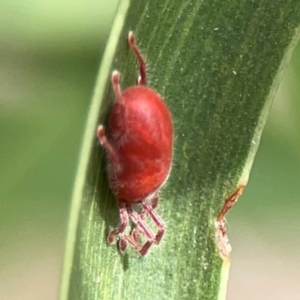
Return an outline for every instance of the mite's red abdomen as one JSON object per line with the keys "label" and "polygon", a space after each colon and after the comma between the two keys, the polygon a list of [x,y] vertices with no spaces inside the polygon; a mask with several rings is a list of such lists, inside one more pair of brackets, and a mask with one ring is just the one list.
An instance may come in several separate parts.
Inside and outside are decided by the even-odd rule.
{"label": "mite's red abdomen", "polygon": [[153,90],[145,86],[140,85],[131,87],[122,92],[122,101],[117,101],[113,106],[109,122],[107,139],[117,155],[116,159],[110,162],[109,171],[109,180],[112,188],[117,196],[127,202],[138,202],[157,191],[167,178],[169,174],[171,166],[173,138],[173,127],[170,113],[167,107],[159,95]]}

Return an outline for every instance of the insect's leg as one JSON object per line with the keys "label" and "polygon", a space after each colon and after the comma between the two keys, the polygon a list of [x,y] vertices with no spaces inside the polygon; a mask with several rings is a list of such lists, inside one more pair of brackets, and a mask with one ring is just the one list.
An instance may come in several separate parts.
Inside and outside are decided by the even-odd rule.
{"label": "insect's leg", "polygon": [[132,230],[131,235],[131,236],[134,240],[134,241],[138,243],[139,236],[144,233],[142,232],[136,227]]}
{"label": "insect's leg", "polygon": [[151,202],[152,209],[156,209],[157,205],[158,207],[159,198],[158,194],[154,194],[156,195],[151,199],[152,203]]}
{"label": "insect's leg", "polygon": [[[123,233],[126,228],[128,224],[128,215],[126,207],[126,204],[121,200],[119,200],[119,205],[118,203],[119,209],[120,221],[120,225],[116,228],[110,232],[107,238],[108,243],[112,243],[115,241],[116,237]],[[126,246],[126,244],[123,248],[124,248],[125,251]]]}
{"label": "insect's leg", "polygon": [[140,215],[133,210],[131,205],[127,204],[126,206],[127,210],[127,212],[132,221],[136,224],[137,231],[144,235],[147,239],[152,240],[154,239],[154,234],[151,229],[141,217],[140,219]]}
{"label": "insect's leg", "polygon": [[[138,238],[140,234],[143,234],[137,227],[135,228],[134,228],[131,235],[135,241],[138,241]],[[155,194],[155,196],[151,199],[151,203],[149,204],[153,207],[151,208],[154,209],[157,207],[158,203],[158,199],[159,199],[157,194]],[[147,216],[147,212],[143,206],[139,214],[140,218],[144,220],[145,220]]]}
{"label": "insect's leg", "polygon": [[111,81],[114,93],[118,102],[122,102],[122,92],[120,86],[120,73],[116,70],[112,72]]}
{"label": "insect's leg", "polygon": [[225,216],[227,213],[237,201],[239,197],[242,193],[245,187],[245,185],[240,185],[237,189],[230,197],[226,199],[221,211],[220,212],[217,218],[218,223],[219,222],[224,220]]}
{"label": "insect's leg", "polygon": [[138,80],[138,84],[143,85],[147,85],[146,66],[146,64],[144,59],[142,56],[140,51],[135,42],[135,37],[132,31],[130,31],[128,35],[128,40],[129,44],[137,59],[139,63],[139,69],[140,75]]}
{"label": "insect's leg", "polygon": [[159,244],[162,238],[165,231],[165,226],[164,222],[158,214],[156,213],[155,208],[157,207],[159,199],[158,194],[156,194],[152,201],[152,205],[145,203],[141,204],[143,205],[143,208],[149,215],[158,228],[157,234],[156,235],[154,241],[157,244]]}
{"label": "insect's leg", "polygon": [[[120,243],[121,244],[121,242],[127,245],[129,245],[137,252],[142,256],[145,256],[153,243],[154,242],[148,241],[141,247],[131,236],[128,236],[126,235],[121,238]],[[121,245],[120,247],[121,250]]]}
{"label": "insect's leg", "polygon": [[116,152],[112,146],[108,141],[105,134],[105,130],[103,125],[99,125],[97,131],[97,136],[100,143],[106,150],[109,156],[110,161],[117,163],[118,159]]}
{"label": "insect's leg", "polygon": [[[141,219],[139,214],[134,211],[133,210],[131,206],[132,205],[127,205],[127,211],[129,216],[136,225],[135,232],[136,233],[128,236],[127,235],[122,237],[123,240],[138,252],[139,252],[141,256],[145,256],[153,243],[156,243],[155,236],[151,229],[145,222],[145,220]],[[137,237],[140,233],[142,235],[146,238],[146,242],[141,246],[138,244]]]}
{"label": "insect's leg", "polygon": [[[117,163],[118,159],[115,151],[112,146],[108,141],[105,134],[104,126],[100,125],[97,130],[97,136],[100,143],[107,151],[110,159],[113,162]],[[113,71],[111,78],[111,80],[116,99],[118,103],[122,104],[123,101],[122,94],[119,82],[120,77],[120,73],[117,71]]]}

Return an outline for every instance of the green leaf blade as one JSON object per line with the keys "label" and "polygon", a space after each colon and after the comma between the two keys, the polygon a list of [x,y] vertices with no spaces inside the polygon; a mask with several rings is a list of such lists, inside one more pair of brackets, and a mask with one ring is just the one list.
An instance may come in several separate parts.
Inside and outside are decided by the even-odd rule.
{"label": "green leaf blade", "polygon": [[[215,240],[216,231],[215,220],[226,198],[234,192],[239,183],[246,184],[271,101],[280,77],[279,69],[283,68],[293,41],[298,35],[296,30],[300,22],[300,4],[296,1],[278,1],[277,6],[271,1],[189,1],[131,1],[127,12],[127,1],[121,1],[121,7],[111,35],[111,40],[104,58],[87,126],[78,174],[74,192],[61,293],[61,299],[225,299],[227,275],[230,262],[223,262],[219,255]],[[143,259],[130,250],[123,256],[118,253],[116,246],[107,245],[106,238],[110,229],[118,225],[118,213],[116,200],[108,186],[105,169],[104,151],[97,145],[95,135],[97,124],[106,122],[113,96],[109,82],[111,71],[115,68],[120,71],[122,88],[132,85],[136,82],[137,72],[136,64],[126,41],[128,30],[135,30],[137,41],[149,63],[150,86],[162,95],[172,111],[175,129],[175,143],[173,167],[169,181],[161,191],[158,212],[167,224],[166,234],[160,246],[152,246],[150,254]],[[116,51],[114,63],[111,67],[114,51]],[[101,105],[100,118],[98,114]]]}

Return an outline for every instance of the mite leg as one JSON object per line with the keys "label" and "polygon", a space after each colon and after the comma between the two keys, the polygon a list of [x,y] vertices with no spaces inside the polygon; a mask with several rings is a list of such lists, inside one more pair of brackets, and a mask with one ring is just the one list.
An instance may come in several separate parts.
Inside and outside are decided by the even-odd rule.
{"label": "mite leg", "polygon": [[[110,244],[114,242],[117,236],[118,236],[124,232],[128,224],[128,219],[129,221],[126,205],[122,200],[119,200],[119,209],[120,219],[120,223],[119,227],[116,228],[110,232],[107,238],[108,243],[110,243]],[[123,245],[125,251],[126,246]]]}
{"label": "mite leg", "polygon": [[127,244],[128,244],[135,250],[140,253],[141,256],[145,256],[152,245],[152,244],[156,242],[155,240],[156,238],[150,227],[144,222],[146,221],[142,219],[139,214],[138,214],[132,209],[131,205],[127,205],[127,212],[129,216],[136,225],[136,233],[138,234],[142,234],[148,240],[143,244],[145,245],[140,246],[137,240],[133,234],[128,236],[126,235],[122,237],[122,243]]}
{"label": "mite leg", "polygon": [[[159,198],[157,193],[151,200],[150,206],[151,205],[153,210],[157,207]],[[133,239],[137,242],[138,240],[139,235],[143,233],[139,231],[137,227],[133,229],[132,234]],[[140,218],[144,220],[145,220],[147,216],[147,212],[143,206],[139,214]]]}
{"label": "mite leg", "polygon": [[146,66],[146,64],[144,59],[142,56],[140,51],[135,42],[135,37],[132,31],[130,31],[128,35],[128,41],[131,48],[135,55],[139,63],[139,67],[140,75],[138,80],[138,84],[143,85],[147,85]]}
{"label": "mite leg", "polygon": [[[139,237],[140,235],[144,235],[143,234],[142,230],[141,232],[139,228],[135,227],[132,231],[131,236],[136,243],[138,243]],[[145,218],[141,218],[144,220],[145,220]],[[145,216],[140,216],[143,217]]]}
{"label": "mite leg", "polygon": [[[160,217],[155,211],[154,208],[156,208],[158,204],[159,199],[157,194],[153,199],[151,205],[146,203],[142,204],[143,208],[142,209],[142,215],[144,219],[141,219],[143,222],[147,213],[151,218],[158,228],[156,235],[151,238],[147,236],[148,240],[140,249],[138,252],[143,256],[146,255],[153,243],[158,244],[159,244],[164,234],[165,230],[165,225],[163,221]],[[137,226],[130,237],[131,241],[129,242],[132,243],[138,244],[138,242],[137,242],[139,234],[141,234],[145,235],[145,232],[138,226]]]}
{"label": "mite leg", "polygon": [[108,141],[106,137],[104,127],[103,125],[99,125],[98,129],[97,130],[97,136],[100,143],[106,150],[109,156],[109,159],[113,162],[117,163],[118,160],[117,155],[115,151],[111,145]]}
{"label": "mite leg", "polygon": [[165,231],[165,226],[164,222],[158,214],[156,213],[155,208],[157,207],[159,198],[158,199],[158,195],[156,195],[152,202],[152,205],[146,204],[148,203],[143,203],[143,208],[148,214],[151,218],[158,228],[158,230],[154,240],[154,243],[159,244],[162,238]]}
{"label": "mite leg", "polygon": [[136,240],[130,235],[126,235],[122,237],[120,241],[120,251],[121,249],[121,242],[123,246],[124,245],[128,245],[128,244],[137,252],[142,256],[145,256],[148,252],[153,243],[153,241],[146,241],[144,245],[140,246]]}
{"label": "mite leg", "polygon": [[118,102],[122,102],[122,92],[120,86],[120,73],[116,70],[112,72],[111,81],[114,93]]}
{"label": "mite leg", "polygon": [[226,199],[221,211],[218,216],[217,219],[218,222],[223,221],[227,213],[237,201],[239,197],[242,193],[245,187],[244,185],[240,185],[237,189],[230,197]]}
{"label": "mite leg", "polygon": [[[142,256],[145,256],[153,243],[149,241],[147,241],[142,247],[131,237],[133,236],[123,236],[121,240],[120,241],[120,245],[121,243],[121,242],[127,245],[129,244],[132,248]],[[121,250],[121,247],[120,248]]]}
{"label": "mite leg", "polygon": [[[100,143],[106,150],[108,153],[109,157],[113,162],[117,163],[117,156],[115,151],[112,146],[108,141],[105,134],[104,126],[100,125],[97,130],[97,136]],[[122,103],[123,103],[122,91],[121,90],[119,82],[120,78],[120,73],[117,71],[113,71],[111,78],[112,85],[116,98],[117,102]]]}
{"label": "mite leg", "polygon": [[[158,205],[158,203],[159,199],[158,194],[155,194],[153,198],[152,197],[150,201],[148,202],[150,202],[150,206],[151,206],[154,211]],[[143,205],[142,204],[142,209],[140,213],[141,214],[139,214],[142,219],[145,219],[147,214],[147,211]]]}
{"label": "mite leg", "polygon": [[131,206],[131,205],[128,204],[127,206],[126,204],[127,212],[132,221],[136,224],[137,230],[143,234],[147,239],[152,240],[154,239],[154,234],[151,229],[140,216],[140,215],[133,210]]}

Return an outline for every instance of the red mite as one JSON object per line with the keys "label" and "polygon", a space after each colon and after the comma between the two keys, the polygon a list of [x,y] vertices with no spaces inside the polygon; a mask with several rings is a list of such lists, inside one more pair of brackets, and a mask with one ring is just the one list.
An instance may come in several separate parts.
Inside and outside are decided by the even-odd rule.
{"label": "red mite", "polygon": [[[108,168],[108,177],[110,185],[118,200],[120,219],[120,225],[109,233],[107,242],[112,243],[117,239],[119,240],[119,248],[121,252],[125,251],[128,244],[142,256],[146,255],[152,244],[159,244],[165,231],[165,223],[155,211],[159,201],[158,192],[168,178],[171,168],[173,145],[173,127],[171,115],[166,105],[159,94],[147,86],[146,64],[135,42],[135,35],[130,31],[127,40],[139,63],[139,74],[138,85],[132,86],[122,91],[119,83],[120,73],[114,70],[111,77],[112,86],[116,97],[109,120],[107,136],[102,125],[98,127],[97,135],[100,143],[107,151],[109,161]],[[146,222],[147,214],[158,228],[155,234]],[[124,233],[129,225],[129,219],[136,225],[131,233]],[[138,204],[139,212],[135,211],[132,206]],[[139,241],[142,236],[144,242]]]}

